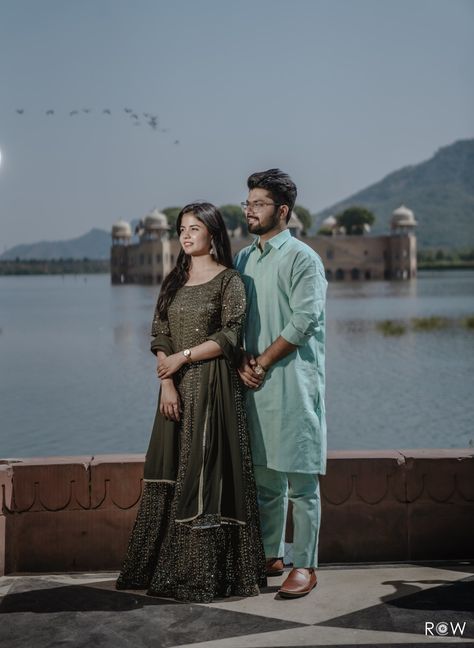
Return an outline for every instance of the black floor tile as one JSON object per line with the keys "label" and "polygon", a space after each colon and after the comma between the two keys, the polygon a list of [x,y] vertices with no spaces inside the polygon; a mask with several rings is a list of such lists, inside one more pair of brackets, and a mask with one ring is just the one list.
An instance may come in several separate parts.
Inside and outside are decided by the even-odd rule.
{"label": "black floor tile", "polygon": [[283,630],[300,627],[304,624],[214,608],[203,605],[181,603],[128,592],[121,592],[84,585],[59,586],[56,582],[52,587],[43,587],[38,590],[8,593],[0,604],[0,645],[4,648],[32,647],[39,648],[67,645],[76,648],[129,648],[164,648],[183,644],[209,641],[258,633]]}

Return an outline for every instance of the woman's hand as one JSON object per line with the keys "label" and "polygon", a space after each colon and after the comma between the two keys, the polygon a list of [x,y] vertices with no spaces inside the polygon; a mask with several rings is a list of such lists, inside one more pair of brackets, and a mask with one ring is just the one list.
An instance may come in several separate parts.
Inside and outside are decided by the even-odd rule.
{"label": "woman's hand", "polygon": [[179,394],[172,380],[163,380],[161,387],[161,394],[159,408],[161,414],[168,419],[179,423],[181,411],[181,403]]}
{"label": "woman's hand", "polygon": [[261,385],[265,377],[265,374],[257,374],[254,370],[257,364],[257,362],[253,355],[246,353],[244,353],[242,357],[241,364],[238,371],[240,377],[245,386],[250,389],[258,389]]}
{"label": "woman's hand", "polygon": [[162,380],[169,378],[175,373],[186,363],[186,359],[182,353],[177,353],[168,356],[160,360],[158,365],[157,370],[158,377]]}

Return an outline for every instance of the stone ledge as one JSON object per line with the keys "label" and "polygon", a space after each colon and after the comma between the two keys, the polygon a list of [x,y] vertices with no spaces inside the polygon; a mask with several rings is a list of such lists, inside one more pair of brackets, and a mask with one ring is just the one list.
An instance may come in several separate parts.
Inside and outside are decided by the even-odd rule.
{"label": "stone ledge", "polygon": [[[328,474],[320,479],[323,514],[320,542],[320,562],[339,562],[457,559],[473,558],[474,548],[474,450],[440,450],[335,451],[328,453]],[[144,454],[15,459],[0,460],[0,574],[21,571],[56,571],[99,569],[117,569],[125,552],[128,538],[141,494]],[[287,541],[292,539],[291,520],[287,528]]]}

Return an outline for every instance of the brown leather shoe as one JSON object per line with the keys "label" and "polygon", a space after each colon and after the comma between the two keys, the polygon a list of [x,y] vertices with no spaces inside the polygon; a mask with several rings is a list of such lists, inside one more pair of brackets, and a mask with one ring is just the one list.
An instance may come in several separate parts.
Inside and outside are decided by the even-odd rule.
{"label": "brown leather shoe", "polygon": [[317,576],[314,568],[293,568],[277,593],[284,598],[297,598],[307,595],[317,584]]}
{"label": "brown leather shoe", "polygon": [[278,558],[271,558],[266,560],[266,577],[280,576],[283,574],[284,568],[284,564],[282,559]]}

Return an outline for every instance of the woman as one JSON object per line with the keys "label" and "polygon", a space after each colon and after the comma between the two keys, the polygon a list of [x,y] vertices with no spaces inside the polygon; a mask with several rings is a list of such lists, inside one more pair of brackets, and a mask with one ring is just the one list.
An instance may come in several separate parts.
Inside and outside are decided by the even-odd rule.
{"label": "woman", "polygon": [[239,274],[233,269],[229,238],[220,212],[210,203],[193,203],[183,208],[177,219],[177,230],[182,248],[175,267],[164,281],[158,300],[152,327],[152,350],[157,356],[157,372],[161,382],[159,402],[145,463],[143,495],[123,567],[117,582],[118,589],[148,589],[149,594],[196,602],[209,602],[215,597],[235,595],[250,596],[258,594],[258,587],[266,584],[264,555],[258,517],[255,487],[241,386],[236,373],[245,308],[245,292]]}

